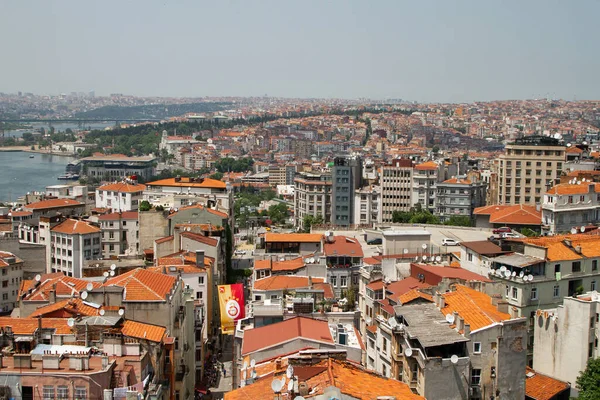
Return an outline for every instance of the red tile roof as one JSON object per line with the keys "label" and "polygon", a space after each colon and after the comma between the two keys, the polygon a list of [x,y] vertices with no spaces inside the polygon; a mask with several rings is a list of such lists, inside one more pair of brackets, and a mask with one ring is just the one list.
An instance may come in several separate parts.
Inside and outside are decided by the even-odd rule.
{"label": "red tile roof", "polygon": [[197,233],[189,232],[182,232],[180,235],[185,238],[214,247],[215,247],[219,244],[218,240],[212,237],[208,237]]}
{"label": "red tile roof", "polygon": [[67,199],[52,199],[50,200],[44,200],[28,204],[23,208],[30,210],[39,210],[56,208],[84,206],[85,205],[75,200]]}
{"label": "red tile roof", "polygon": [[125,336],[156,342],[161,342],[165,336],[166,332],[166,328],[162,326],[152,325],[145,323],[138,322],[129,320],[125,320],[123,324],[121,332]]}
{"label": "red tile roof", "polygon": [[527,398],[531,398],[533,400],[551,400],[555,398],[555,396],[568,390],[570,391],[570,387],[569,383],[561,381],[539,373],[528,367],[526,367],[526,382],[525,393]]}
{"label": "red tile roof", "polygon": [[385,286],[384,281],[380,279],[369,283],[366,287],[374,291],[380,290],[384,288]]}
{"label": "red tile roof", "polygon": [[351,238],[344,236],[333,236],[333,242],[325,241],[324,246],[324,252],[326,256],[336,256],[361,257],[365,256],[363,252],[362,247],[357,239]]}
{"label": "red tile roof", "polygon": [[452,184],[458,184],[469,185],[472,183],[471,181],[467,179],[456,178],[453,178],[443,181],[443,183]]}
{"label": "red tile roof", "polygon": [[71,219],[67,219],[50,229],[53,232],[60,233],[70,235],[81,235],[97,233],[101,232],[100,228],[91,224],[87,222],[78,220]]}
{"label": "red tile roof", "polygon": [[324,292],[324,299],[335,299],[335,297],[333,289],[331,285],[332,284],[321,282],[315,282],[317,283],[313,283],[313,288],[316,290],[323,290]]}
{"label": "red tile roof", "polygon": [[155,240],[155,243],[159,244],[169,242],[174,240],[174,236],[172,235],[170,236],[169,236],[161,238]]}
{"label": "red tile roof", "polygon": [[518,205],[495,205],[479,207],[474,210],[474,215],[489,215],[489,222],[495,224],[522,225],[541,225],[541,210],[538,211],[535,206],[520,204]]}
{"label": "red tile roof", "polygon": [[124,297],[124,301],[167,301],[169,293],[174,289],[177,284],[177,277],[167,275],[146,270],[141,268],[138,268],[126,273],[107,280],[103,285],[107,287],[114,286],[125,288]]}
{"label": "red tile roof", "polygon": [[116,212],[102,215],[97,218],[101,221],[113,220],[111,221],[113,221],[121,219],[124,220],[137,220],[138,218],[138,212],[136,211],[127,211],[123,212],[120,212],[122,213]]}
{"label": "red tile roof", "polygon": [[[19,294],[20,296],[31,288],[33,288],[32,292],[27,294],[23,300],[28,301],[48,301],[49,299],[50,291],[55,290],[57,298],[64,297],[78,297],[81,292],[85,290],[90,281],[66,276],[61,273],[56,273],[52,274],[46,274],[41,276],[40,283],[36,288],[36,281],[34,280],[22,281],[22,283]],[[100,286],[101,284],[97,282],[92,282],[92,284],[95,288]]]}
{"label": "red tile roof", "polygon": [[132,193],[141,192],[146,189],[146,185],[140,184],[133,184],[125,182],[120,182],[118,183],[107,184],[97,188],[98,191],[109,191],[125,193]]}
{"label": "red tile roof", "polygon": [[[260,291],[275,290],[293,289],[302,288],[308,288],[309,284],[308,277],[288,275],[277,275],[259,279],[254,281],[254,290],[262,290]],[[325,279],[321,278],[312,278],[312,283],[323,283]]]}
{"label": "red tile roof", "polygon": [[497,307],[492,304],[492,298],[486,294],[472,289],[462,285],[454,285],[456,290],[442,294],[445,300],[445,307],[441,309],[442,313],[446,315],[456,312],[464,319],[465,324],[469,324],[472,331],[486,327],[494,323],[500,322],[511,318],[509,314],[498,311]]}
{"label": "red tile roof", "polygon": [[398,281],[392,282],[386,287],[387,297],[390,297],[393,301],[398,301],[399,297],[410,291],[414,289],[418,289],[430,287],[430,285],[424,282],[422,282],[418,279],[413,277],[408,277]]}
{"label": "red tile roof", "polygon": [[176,181],[175,178],[170,178],[147,183],[146,185],[149,187],[155,186],[176,187],[186,187],[203,188],[222,189],[226,189],[226,183],[222,181],[208,178],[205,178],[200,181],[191,182],[189,178],[182,177],[180,181]]}
{"label": "red tile roof", "polygon": [[245,355],[299,338],[302,338],[325,343],[334,344],[329,327],[328,322],[304,317],[295,317],[284,321],[253,329],[249,329],[245,331],[242,345],[242,355]]}
{"label": "red tile roof", "polygon": [[304,267],[305,266],[304,257],[298,257],[293,259],[282,261],[273,261],[270,259],[263,260],[259,260],[255,261],[254,266],[254,270],[261,270],[266,269],[274,271],[295,271]]}
{"label": "red tile roof", "polygon": [[302,243],[316,243],[321,242],[322,236],[321,234],[295,233],[265,233],[265,242],[270,243],[278,242],[279,243],[283,242]]}
{"label": "red tile roof", "polygon": [[186,206],[178,209],[178,211],[171,213],[167,218],[171,218],[182,211],[191,209],[195,209],[204,210],[214,215],[224,218],[224,219],[229,217],[226,213],[206,207],[203,206],[199,204],[195,204],[195,205]]}
{"label": "red tile roof", "polygon": [[91,316],[100,315],[100,311],[102,307],[98,308],[92,307],[86,304],[79,298],[70,298],[72,299],[67,299],[51,304],[37,308],[29,317],[35,317],[42,316],[45,318],[49,317],[66,318],[73,316]]}
{"label": "red tile roof", "polygon": [[411,264],[411,276],[418,279],[418,274],[423,272],[425,276],[425,282],[432,285],[436,285],[444,278],[472,281],[491,282],[488,278],[462,268],[461,268],[427,265],[428,264]]}
{"label": "red tile roof", "polygon": [[29,216],[34,214],[30,211],[13,211],[9,213],[12,217],[16,217]]}

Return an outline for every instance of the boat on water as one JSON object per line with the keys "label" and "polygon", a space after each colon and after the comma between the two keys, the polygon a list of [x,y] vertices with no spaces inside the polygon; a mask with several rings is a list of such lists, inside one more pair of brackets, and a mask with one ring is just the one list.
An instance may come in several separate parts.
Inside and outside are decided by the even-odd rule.
{"label": "boat on water", "polygon": [[30,155],[29,157],[30,159],[34,158],[34,155]]}
{"label": "boat on water", "polygon": [[58,180],[77,180],[81,177],[80,176],[79,174],[67,173],[63,175],[59,175]]}

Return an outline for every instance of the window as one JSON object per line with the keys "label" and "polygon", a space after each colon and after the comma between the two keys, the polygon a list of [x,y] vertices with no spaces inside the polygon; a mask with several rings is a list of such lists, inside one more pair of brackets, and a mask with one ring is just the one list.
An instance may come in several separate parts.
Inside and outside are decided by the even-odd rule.
{"label": "window", "polygon": [[598,260],[592,260],[592,271],[597,271],[598,269]]}
{"label": "window", "polygon": [[114,232],[110,231],[112,232],[109,232],[109,239],[114,239]]}
{"label": "window", "polygon": [[561,297],[560,296],[560,286],[558,285],[554,285],[553,296],[555,298]]}
{"label": "window", "polygon": [[330,282],[333,287],[337,287],[337,276],[331,276],[330,281]]}
{"label": "window", "polygon": [[513,299],[517,299],[518,297],[518,291],[516,287],[513,287],[512,290],[512,297]]}
{"label": "window", "polygon": [[57,386],[56,398],[58,399],[67,400],[69,397],[69,393],[68,386]]}
{"label": "window", "polygon": [[579,261],[577,261],[572,263],[572,271],[573,273],[577,272],[581,272],[581,262]]}
{"label": "window", "polygon": [[591,282],[591,291],[595,291],[596,289],[596,282],[595,280]]}
{"label": "window", "polygon": [[532,300],[537,300],[537,289],[536,287],[532,287],[531,289],[530,298]]}
{"label": "window", "polygon": [[471,376],[471,385],[475,385],[476,386],[480,385],[481,375],[481,369],[472,369]]}
{"label": "window", "polygon": [[561,265],[559,264],[555,264],[554,270],[555,268],[555,274],[558,273],[562,272],[561,271]]}
{"label": "window", "polygon": [[347,276],[341,276],[340,279],[340,286],[343,287],[347,287]]}
{"label": "window", "polygon": [[384,377],[387,376],[387,368],[385,364],[382,364],[382,374]]}
{"label": "window", "polygon": [[43,386],[43,399],[46,400],[54,400],[55,398],[55,390],[54,386]]}
{"label": "window", "polygon": [[199,278],[198,276],[198,284],[202,284],[200,285],[204,284],[204,276],[200,276]]}
{"label": "window", "polygon": [[90,246],[91,244],[91,239],[84,239],[84,246]]}
{"label": "window", "polygon": [[480,354],[481,352],[481,342],[474,342],[473,345],[473,353],[476,354]]}
{"label": "window", "polygon": [[388,341],[387,338],[383,337],[382,338],[382,349],[381,349],[383,354],[387,354],[388,353],[387,349],[388,345]]}
{"label": "window", "polygon": [[473,261],[473,254],[470,252],[468,252],[467,257],[468,261],[471,262]]}
{"label": "window", "polygon": [[510,289],[508,285],[506,285],[505,288],[506,293],[506,297],[510,296],[509,295],[509,291]]}
{"label": "window", "polygon": [[202,299],[203,297],[203,292],[200,291],[196,293],[196,299]]}

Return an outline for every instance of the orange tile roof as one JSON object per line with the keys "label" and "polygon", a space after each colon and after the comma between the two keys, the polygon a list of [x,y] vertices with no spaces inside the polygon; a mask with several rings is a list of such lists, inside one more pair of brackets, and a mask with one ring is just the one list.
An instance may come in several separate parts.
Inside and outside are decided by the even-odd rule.
{"label": "orange tile roof", "polygon": [[361,259],[364,255],[361,244],[359,243],[357,239],[351,238],[344,236],[333,236],[333,242],[326,241],[324,244],[324,252],[326,256],[338,256],[361,257]]}
{"label": "orange tile roof", "polygon": [[420,170],[437,170],[438,168],[438,164],[434,161],[429,161],[417,165],[416,164],[415,169]]}
{"label": "orange tile roof", "polygon": [[228,216],[226,213],[206,207],[203,206],[199,204],[194,204],[196,205],[192,205],[179,208],[178,211],[171,213],[167,218],[171,218],[180,212],[183,211],[191,209],[195,209],[204,210],[214,215],[219,216],[223,218],[228,218]]}
{"label": "orange tile roof", "polygon": [[50,229],[53,232],[60,233],[70,235],[81,235],[97,233],[101,232],[100,228],[91,224],[87,222],[78,220],[71,219],[67,219]]}
{"label": "orange tile roof", "polygon": [[222,181],[208,178],[204,178],[201,182],[197,181],[192,182],[186,178],[181,178],[181,180],[176,183],[175,178],[169,178],[151,182],[145,184],[149,187],[155,186],[178,187],[210,188],[217,189],[226,189],[226,183]]}
{"label": "orange tile roof", "polygon": [[465,179],[456,178],[453,178],[443,181],[443,183],[454,184],[460,184],[469,185],[473,182],[469,181],[471,180]]}
{"label": "orange tile roof", "polygon": [[41,319],[43,329],[55,329],[55,334],[62,335],[72,334],[71,326],[70,328],[67,323],[68,319],[64,318],[22,318],[0,317],[0,326],[5,327],[10,327],[15,335],[33,335],[38,329],[39,320]]}
{"label": "orange tile roof", "polygon": [[197,233],[189,232],[182,232],[180,235],[185,238],[214,247],[215,247],[219,244],[218,240],[212,237],[208,237]]}
{"label": "orange tile roof", "polygon": [[381,260],[378,259],[374,257],[367,257],[369,258],[364,258],[363,261],[364,264],[373,265],[381,265]]}
{"label": "orange tile roof", "polygon": [[495,224],[531,225],[541,225],[541,210],[537,210],[535,206],[520,204],[518,205],[494,205],[476,208],[473,214],[480,215],[489,215],[489,222]]}
{"label": "orange tile roof", "polygon": [[67,299],[51,304],[37,308],[29,317],[35,317],[42,316],[45,318],[49,315],[62,318],[74,316],[91,316],[100,315],[100,310],[104,307],[95,308],[85,304],[80,298],[74,298],[70,299]]}
{"label": "orange tile roof", "polygon": [[384,288],[385,286],[383,280],[379,279],[369,283],[366,287],[374,291],[380,290]]}
{"label": "orange tile roof", "polygon": [[559,394],[570,389],[569,383],[561,381],[539,373],[528,367],[526,367],[526,385],[525,389],[526,397],[535,400],[552,400]]}
{"label": "orange tile roof", "polygon": [[409,291],[399,296],[398,295],[398,299],[399,303],[403,305],[420,298],[431,302],[433,301],[433,297],[431,295],[427,294],[415,289],[413,289]]}
{"label": "orange tile roof", "polygon": [[107,184],[97,188],[98,191],[110,191],[124,193],[132,193],[141,192],[146,189],[146,185],[142,184],[133,184],[125,182],[120,182],[118,183]]}
{"label": "orange tile roof", "polygon": [[[28,289],[33,288],[32,292],[27,294],[23,300],[28,301],[48,301],[49,299],[50,291],[55,290],[57,298],[64,297],[79,297],[79,294],[85,290],[90,281],[66,276],[61,273],[56,273],[52,274],[46,274],[41,276],[40,283],[36,288],[36,280],[25,281],[20,287],[20,295],[28,291]],[[97,282],[92,282],[92,284],[95,288],[100,286],[101,284]]]}
{"label": "orange tile roof", "polygon": [[575,146],[570,146],[572,147],[567,147],[566,152],[566,153],[571,154],[582,154],[583,152],[583,150]]}
{"label": "orange tile roof", "polygon": [[166,301],[168,296],[177,284],[177,277],[167,275],[146,270],[141,268],[138,268],[126,273],[107,280],[103,285],[107,287],[116,286],[125,288],[124,297],[124,301]]}
{"label": "orange tile roof", "polygon": [[98,219],[101,221],[111,220],[113,221],[121,219],[124,220],[137,220],[138,218],[138,212],[136,211],[126,211],[121,213],[117,212],[116,212],[99,216]]}
{"label": "orange tile roof", "polygon": [[588,194],[590,191],[590,187],[592,193],[600,193],[600,183],[585,182],[581,184],[576,184],[562,183],[554,186],[547,191],[547,194],[558,195],[577,195]]}
{"label": "orange tile roof", "polygon": [[34,214],[30,211],[13,211],[9,213],[12,217],[16,217],[29,216]]}
{"label": "orange tile roof", "polygon": [[55,208],[83,206],[85,205],[75,200],[67,199],[52,199],[50,200],[44,200],[28,204],[23,208],[30,210],[39,210]]}
{"label": "orange tile roof", "polygon": [[331,284],[323,282],[315,282],[317,283],[313,283],[313,288],[316,290],[323,290],[324,292],[324,299],[335,299],[335,296]]}
{"label": "orange tile roof", "polygon": [[154,342],[161,342],[165,336],[166,332],[166,328],[162,326],[152,325],[145,323],[138,322],[129,320],[125,320],[123,324],[121,332],[125,336],[131,337],[139,339],[146,340]]}
{"label": "orange tile roof", "polygon": [[297,243],[315,243],[320,242],[322,238],[321,234],[295,233],[271,233],[269,232],[265,234],[265,242],[270,243],[292,242]]}
{"label": "orange tile roof", "polygon": [[[303,382],[307,384],[311,393],[310,398],[323,394],[326,388],[332,386],[338,387],[343,394],[362,400],[372,400],[382,396],[392,396],[399,400],[426,400],[422,397],[413,393],[409,386],[402,382],[384,377],[347,361],[337,360],[330,358],[310,366],[295,366],[294,370]],[[260,399],[266,398],[265,393],[272,393],[271,383],[274,378],[279,379],[285,375],[285,369],[260,379],[242,388],[225,393],[224,400],[237,400]],[[286,385],[281,392],[291,398]]]}
{"label": "orange tile roof", "polygon": [[[575,260],[580,259],[585,257],[589,258],[600,257],[600,237],[596,235],[578,234],[573,235],[561,235],[550,237],[538,237],[526,238],[521,241],[529,244],[547,248],[547,253],[546,258],[548,261]],[[581,247],[581,254],[576,252],[575,249],[577,246]],[[569,246],[563,241],[567,239],[571,241],[571,246]]]}
{"label": "orange tile roof", "polygon": [[[196,268],[196,252],[191,252],[181,251],[176,253],[175,253],[161,257],[157,260],[157,264],[159,267],[168,266],[191,266]],[[205,255],[204,258],[204,267],[211,267],[216,259]],[[158,269],[153,272],[162,272],[162,268]],[[188,268],[187,272],[191,274],[193,270],[189,269]],[[152,270],[152,267],[147,269]]]}
{"label": "orange tile roof", "polygon": [[418,279],[410,276],[404,279],[392,282],[386,287],[387,296],[394,300],[398,299],[402,295],[414,289],[417,289],[430,287],[430,285],[424,282],[422,282]]}
{"label": "orange tile roof", "polygon": [[509,314],[498,311],[497,307],[492,304],[492,298],[486,294],[472,289],[465,286],[456,284],[454,291],[441,294],[445,300],[445,307],[441,309],[442,313],[446,315],[456,312],[464,319],[465,323],[470,325],[471,331],[477,330],[498,322],[511,319]]}
{"label": "orange tile roof", "polygon": [[272,261],[271,259],[261,260],[256,260],[254,263],[254,269],[259,270],[268,269],[274,271],[295,271],[304,267],[305,266],[304,257],[297,257],[297,258],[281,261]]}
{"label": "orange tile roof", "polygon": [[169,242],[174,240],[174,236],[172,235],[170,236],[169,236],[161,238],[155,240],[155,243],[159,244]]}
{"label": "orange tile roof", "polygon": [[[254,290],[262,290],[260,291],[275,290],[294,289],[301,288],[308,288],[309,284],[308,281],[308,277],[288,275],[276,275],[260,279],[254,281]],[[311,278],[313,283],[323,283],[325,279],[321,278]]]}
{"label": "orange tile roof", "polygon": [[265,326],[245,330],[242,345],[242,356],[298,338],[305,338],[320,342],[333,344],[333,340],[329,328],[328,322],[305,317],[299,316]]}

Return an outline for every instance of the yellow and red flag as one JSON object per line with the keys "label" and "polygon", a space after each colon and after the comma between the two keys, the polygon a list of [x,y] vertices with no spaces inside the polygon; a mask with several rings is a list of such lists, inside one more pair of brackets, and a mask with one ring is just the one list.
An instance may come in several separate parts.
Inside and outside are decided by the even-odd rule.
{"label": "yellow and red flag", "polygon": [[218,290],[220,307],[221,321],[222,334],[233,334],[235,329],[235,322],[246,317],[245,316],[244,289],[242,284],[234,284],[230,285],[219,285]]}

